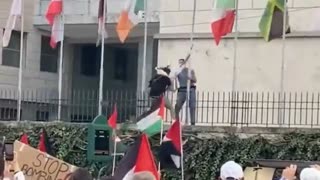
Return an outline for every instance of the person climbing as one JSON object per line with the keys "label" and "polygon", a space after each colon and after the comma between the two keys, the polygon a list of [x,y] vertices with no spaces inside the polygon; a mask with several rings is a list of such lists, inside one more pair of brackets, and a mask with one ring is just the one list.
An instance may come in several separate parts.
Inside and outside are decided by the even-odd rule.
{"label": "person climbing", "polygon": [[152,105],[153,105],[158,102],[158,99],[163,96],[164,98],[165,103],[165,107],[170,110],[172,120],[173,119],[175,119],[175,115],[173,106],[172,106],[170,101],[166,95],[166,92],[167,90],[172,91],[174,90],[172,81],[169,77],[169,75],[171,71],[169,67],[169,66],[165,67],[157,67],[154,69],[158,72],[157,73],[149,82],[149,86],[148,87],[150,88],[149,93],[149,97],[150,97],[152,101]]}

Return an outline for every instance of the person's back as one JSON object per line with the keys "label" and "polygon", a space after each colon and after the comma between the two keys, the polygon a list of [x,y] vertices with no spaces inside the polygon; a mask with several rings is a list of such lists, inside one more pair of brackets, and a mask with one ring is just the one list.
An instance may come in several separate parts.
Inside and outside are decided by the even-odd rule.
{"label": "person's back", "polygon": [[170,78],[167,76],[157,74],[152,80],[151,79],[149,85],[150,89],[149,96],[152,97],[158,97],[165,94],[163,93],[165,93],[167,89],[171,84]]}

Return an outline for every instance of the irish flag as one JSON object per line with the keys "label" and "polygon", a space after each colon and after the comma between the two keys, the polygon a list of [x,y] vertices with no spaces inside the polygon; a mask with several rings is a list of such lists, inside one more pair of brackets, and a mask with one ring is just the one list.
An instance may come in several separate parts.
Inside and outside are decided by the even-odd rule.
{"label": "irish flag", "polygon": [[139,22],[139,15],[143,12],[144,6],[144,0],[127,0],[125,5],[120,15],[116,29],[118,36],[121,42],[124,43],[129,34],[133,27],[137,25]]}
{"label": "irish flag", "polygon": [[113,179],[118,180],[123,180],[144,179],[149,179],[160,180],[157,168],[155,164],[154,157],[152,153],[148,139],[148,137],[144,134],[138,138],[132,146],[130,146],[127,152],[123,158],[122,158],[117,167],[115,173],[113,177]]}
{"label": "irish flag", "polygon": [[212,34],[213,34],[216,44],[219,45],[219,43],[222,37],[232,32],[235,16],[235,12],[236,0],[215,0],[215,3],[213,13],[213,19],[211,25]]}
{"label": "irish flag", "polygon": [[162,96],[150,109],[150,110],[141,115],[138,119],[137,126],[138,129],[146,134],[150,137],[154,135],[159,133],[161,130],[162,125],[164,117],[164,99]]}

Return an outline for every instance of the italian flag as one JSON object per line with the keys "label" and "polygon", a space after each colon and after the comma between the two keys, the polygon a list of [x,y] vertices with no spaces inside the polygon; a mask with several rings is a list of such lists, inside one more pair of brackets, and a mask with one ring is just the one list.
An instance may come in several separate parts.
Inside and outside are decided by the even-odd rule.
{"label": "italian flag", "polygon": [[213,13],[213,19],[211,25],[212,34],[213,34],[216,44],[218,46],[221,39],[221,38],[229,33],[231,33],[233,28],[235,16],[235,12],[236,0],[216,0],[215,3]]}
{"label": "italian flag", "polygon": [[164,118],[164,98],[162,97],[160,98],[159,98],[158,102],[153,105],[150,109],[150,110],[145,113],[138,118],[137,127],[138,129],[146,134],[150,137],[154,135],[159,133],[161,130],[162,125]]}
{"label": "italian flag", "polygon": [[127,152],[123,158],[122,158],[117,167],[115,173],[113,177],[113,179],[118,180],[124,180],[145,179],[149,179],[160,180],[157,168],[155,164],[154,157],[149,144],[148,137],[144,134],[139,137],[138,138],[132,146],[130,146]]}
{"label": "italian flag", "polygon": [[130,32],[133,28],[135,26],[139,23],[139,17],[140,13],[144,10],[144,0],[127,0],[125,5],[122,11],[121,12],[117,25],[116,30],[119,38],[122,43],[124,43],[128,36]]}

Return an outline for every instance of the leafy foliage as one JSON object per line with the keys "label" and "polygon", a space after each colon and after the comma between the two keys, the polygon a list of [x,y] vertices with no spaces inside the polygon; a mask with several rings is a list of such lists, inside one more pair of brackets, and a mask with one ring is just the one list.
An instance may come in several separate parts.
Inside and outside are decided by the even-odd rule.
{"label": "leafy foliage", "polygon": [[[203,139],[199,139],[194,136],[185,137],[188,141],[184,148],[184,164],[186,179],[204,179],[213,180],[219,173],[219,169],[222,164],[229,160],[234,160],[245,166],[253,159],[275,159],[298,160],[307,160],[316,161],[320,160],[320,134],[299,134],[291,133],[277,136],[276,140],[271,141],[259,136],[243,139],[233,135],[222,138]],[[55,156],[79,167],[88,167],[96,177],[99,169],[107,164],[99,163],[91,163],[86,160],[86,143],[87,130],[85,125],[80,125],[57,123],[39,124],[23,123],[12,125],[8,125],[0,124],[0,136],[6,136],[8,140],[14,141],[15,139],[19,139],[20,135],[24,132],[28,134],[30,143],[33,147],[37,147],[42,126],[45,127],[51,142]],[[164,179],[176,180],[180,179],[180,171],[164,171],[162,174]],[[156,155],[159,144],[159,137],[156,137],[151,140]],[[107,172],[111,171],[110,170],[111,163],[108,161]],[[132,132],[133,136],[136,136],[136,133]],[[125,136],[128,136],[127,131]]]}

